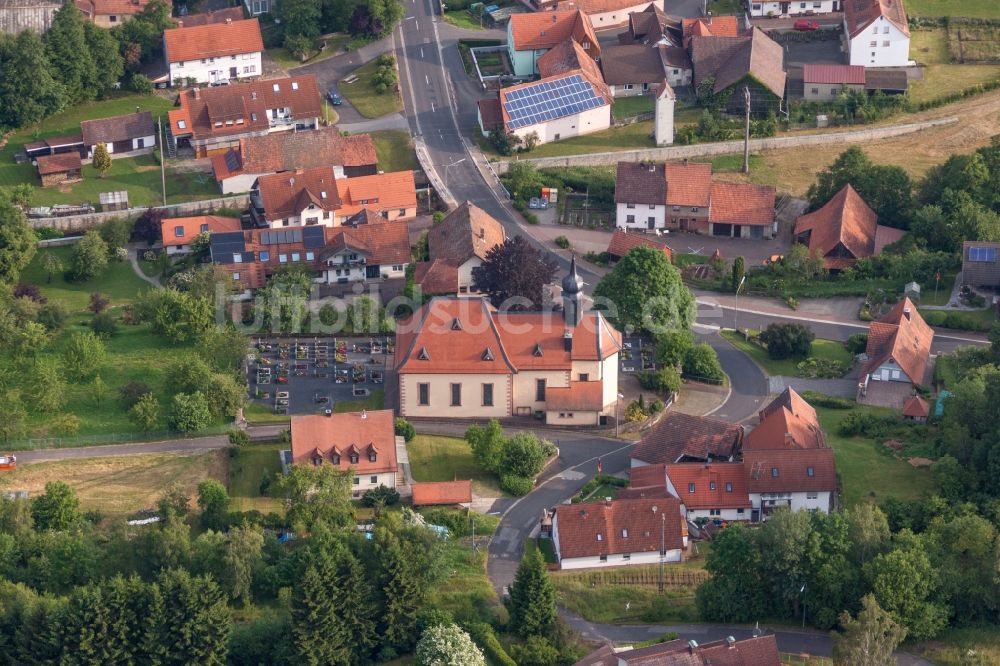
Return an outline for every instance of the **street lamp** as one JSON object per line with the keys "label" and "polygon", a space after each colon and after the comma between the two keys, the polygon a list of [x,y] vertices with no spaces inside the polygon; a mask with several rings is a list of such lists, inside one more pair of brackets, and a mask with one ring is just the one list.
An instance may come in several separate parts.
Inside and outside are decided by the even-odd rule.
{"label": "street lamp", "polygon": [[736,289],[735,297],[734,318],[734,329],[738,334],[738,327],[737,323],[738,315],[738,300],[739,292],[746,280],[747,276],[744,274]]}
{"label": "street lamp", "polygon": [[622,397],[622,393],[617,393],[616,401],[615,418],[615,434],[617,438],[619,434],[620,414],[620,400]]}
{"label": "street lamp", "polygon": [[465,161],[467,159],[464,157],[452,163],[445,166],[445,174],[444,181],[445,189],[448,190],[448,170],[452,167],[457,165]]}
{"label": "street lamp", "polygon": [[806,599],[805,595],[806,585],[807,584],[803,583],[800,589],[800,594],[802,594],[802,602],[803,606],[802,613],[802,628],[806,627],[805,626],[806,616]]}

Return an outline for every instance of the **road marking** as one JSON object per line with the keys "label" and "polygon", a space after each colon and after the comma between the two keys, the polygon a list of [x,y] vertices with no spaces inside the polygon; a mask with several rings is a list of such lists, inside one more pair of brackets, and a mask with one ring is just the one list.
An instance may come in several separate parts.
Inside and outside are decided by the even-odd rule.
{"label": "road marking", "polygon": [[420,55],[423,60],[424,57],[424,52],[422,46],[420,49]]}
{"label": "road marking", "polygon": [[430,86],[429,77],[429,76],[425,74],[425,81],[426,85]]}
{"label": "road marking", "polygon": [[414,17],[414,22],[415,30],[418,31],[419,31],[419,27],[418,22]]}
{"label": "road marking", "polygon": [[433,114],[435,111],[435,106],[433,102],[433,101],[429,104],[431,104],[431,109]]}

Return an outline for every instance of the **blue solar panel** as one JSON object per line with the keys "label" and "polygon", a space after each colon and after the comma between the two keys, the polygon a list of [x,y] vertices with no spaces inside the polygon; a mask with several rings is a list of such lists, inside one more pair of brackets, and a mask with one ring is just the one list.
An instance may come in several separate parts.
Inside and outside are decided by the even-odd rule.
{"label": "blue solar panel", "polygon": [[325,243],[324,232],[324,228],[320,226],[308,226],[303,229],[303,239],[304,247],[309,248],[323,247]]}
{"label": "blue solar panel", "polygon": [[510,118],[509,127],[515,129],[558,118],[601,106],[604,102],[603,98],[594,90],[593,86],[580,75],[575,74],[564,78],[552,81],[538,82],[505,94],[504,108]]}

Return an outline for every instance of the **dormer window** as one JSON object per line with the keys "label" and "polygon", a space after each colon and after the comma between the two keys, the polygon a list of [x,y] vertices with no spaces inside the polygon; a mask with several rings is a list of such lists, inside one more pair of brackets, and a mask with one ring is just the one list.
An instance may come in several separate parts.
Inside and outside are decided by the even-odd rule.
{"label": "dormer window", "polygon": [[543,355],[543,351],[540,343],[536,343],[536,344],[533,351],[533,356],[537,357],[541,357]]}
{"label": "dormer window", "polygon": [[622,538],[628,538],[629,534],[628,535],[628,530],[627,528],[623,528],[621,531]]}
{"label": "dormer window", "polygon": [[457,331],[458,330],[462,330],[461,322],[458,318],[454,318],[452,323],[451,326],[451,330]]}
{"label": "dormer window", "polygon": [[689,483],[688,486],[688,492],[691,493],[695,493],[695,487],[696,489],[695,483]]}
{"label": "dormer window", "polygon": [[421,347],[418,353],[417,358],[419,360],[424,360],[422,361],[430,360],[428,353],[425,347]]}
{"label": "dormer window", "polygon": [[334,452],[332,455],[332,460],[333,464],[338,465],[340,465],[341,461],[341,457],[339,453]]}
{"label": "dormer window", "polygon": [[291,85],[293,91],[297,91],[299,88],[298,82],[293,81]]}
{"label": "dormer window", "polygon": [[603,536],[601,533],[597,533],[596,536],[596,540],[599,542],[603,541]]}
{"label": "dormer window", "polygon": [[203,233],[207,233],[209,230],[209,225],[206,223],[200,225],[200,232]]}
{"label": "dormer window", "polygon": [[185,234],[184,231],[184,227],[182,226],[176,226],[175,229],[175,236],[178,238],[183,238]]}
{"label": "dormer window", "polygon": [[318,455],[314,455],[312,459],[312,461],[313,465],[317,467],[322,465],[322,457]]}
{"label": "dormer window", "polygon": [[482,356],[482,360],[487,361],[494,361],[494,356],[490,347],[487,347],[484,351]]}
{"label": "dormer window", "polygon": [[278,83],[274,83],[272,86],[273,92],[280,92],[280,86]]}
{"label": "dormer window", "polygon": [[359,457],[357,453],[351,453],[350,456],[350,463],[353,464],[357,464],[359,461]]}
{"label": "dormer window", "polygon": [[717,485],[715,481],[710,481],[710,489],[711,491],[715,491],[717,489]]}
{"label": "dormer window", "polygon": [[373,451],[369,451],[368,458],[369,462],[373,463],[377,461],[377,454],[376,452],[372,450]]}

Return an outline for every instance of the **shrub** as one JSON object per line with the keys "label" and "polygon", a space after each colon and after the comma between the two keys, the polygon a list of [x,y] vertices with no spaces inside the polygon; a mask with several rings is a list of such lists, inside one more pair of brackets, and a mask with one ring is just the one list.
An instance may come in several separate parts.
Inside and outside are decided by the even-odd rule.
{"label": "shrub", "polygon": [[625,422],[630,423],[642,421],[646,418],[646,413],[639,401],[632,401],[626,409],[624,418]]}
{"label": "shrub", "polygon": [[771,359],[804,358],[809,354],[811,344],[815,336],[811,330],[801,324],[789,323],[770,324],[759,336],[760,341],[767,347],[768,355]]}
{"label": "shrub", "polygon": [[663,410],[665,406],[662,400],[657,399],[650,403],[649,410],[651,414],[659,413]]}
{"label": "shrub", "polygon": [[110,299],[98,293],[92,293],[87,308],[90,311],[95,314],[100,314],[106,310],[110,303]]}
{"label": "shrub", "polygon": [[815,407],[823,407],[835,409],[852,409],[858,405],[852,400],[826,395],[812,391],[802,391],[800,395],[804,399],[811,405]]}
{"label": "shrub", "polygon": [[106,338],[116,335],[118,326],[115,317],[108,312],[101,312],[93,317],[90,323],[91,328],[96,335]]}
{"label": "shrub", "polygon": [[36,320],[50,331],[59,330],[64,324],[69,315],[68,308],[61,302],[46,303],[40,310]]}
{"label": "shrub", "polygon": [[864,353],[867,349],[868,335],[865,333],[856,333],[849,336],[848,340],[844,343],[846,348],[850,353],[855,355]]}
{"label": "shrub", "polygon": [[400,499],[399,493],[394,489],[380,484],[378,487],[367,490],[363,495],[361,501],[362,505],[366,507],[374,507],[379,505],[386,506],[393,506],[399,503]]}
{"label": "shrub", "polygon": [[554,244],[558,247],[564,249],[568,249],[571,245],[569,240],[565,235],[560,235],[554,239]]}
{"label": "shrub", "polygon": [[800,376],[808,378],[840,378],[846,373],[848,369],[846,365],[839,361],[832,359],[822,359],[811,357],[797,364],[797,369]]}
{"label": "shrub", "polygon": [[395,435],[403,437],[405,442],[410,442],[415,436],[416,432],[413,425],[403,418],[396,418],[394,422],[394,427]]}
{"label": "shrub", "polygon": [[721,383],[726,378],[714,349],[706,343],[700,343],[693,346],[686,354],[683,365],[683,376],[702,381],[717,382]]}
{"label": "shrub", "polygon": [[231,445],[242,447],[249,444],[250,440],[249,434],[246,430],[240,429],[233,429],[228,432],[228,439]]}
{"label": "shrub", "polygon": [[521,496],[526,495],[531,492],[534,487],[533,479],[527,477],[519,476],[511,474],[507,474],[500,477],[500,485],[503,490],[508,493],[515,496]]}
{"label": "shrub", "polygon": [[427,522],[448,528],[450,536],[458,538],[471,536],[474,524],[476,535],[485,535],[490,534],[495,530],[499,521],[496,517],[462,509],[432,508],[421,512]]}
{"label": "shrub", "polygon": [[40,304],[44,304],[48,301],[41,293],[39,289],[36,285],[24,283],[18,283],[15,288],[13,294],[14,298],[26,298]]}
{"label": "shrub", "polygon": [[902,423],[899,417],[892,415],[881,416],[865,411],[854,411],[846,416],[841,422],[838,429],[840,434],[846,436],[862,436],[879,439],[889,436],[894,428]]}
{"label": "shrub", "polygon": [[490,662],[498,666],[517,666],[517,663],[508,654],[498,639],[492,627],[488,624],[484,622],[474,622],[465,626],[465,628],[479,647],[483,650]]}
{"label": "shrub", "polygon": [[119,396],[126,410],[131,409],[144,396],[153,392],[148,384],[140,381],[131,381],[119,388]]}

